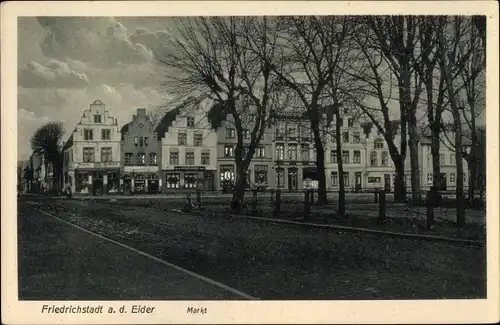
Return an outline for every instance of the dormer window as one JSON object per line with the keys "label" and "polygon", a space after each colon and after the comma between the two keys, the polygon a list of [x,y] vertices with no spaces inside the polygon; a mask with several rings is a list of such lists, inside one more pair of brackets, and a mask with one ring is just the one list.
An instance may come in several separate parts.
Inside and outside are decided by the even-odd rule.
{"label": "dormer window", "polygon": [[102,123],[102,116],[100,115],[94,115],[94,123]]}
{"label": "dormer window", "polygon": [[187,127],[194,127],[195,121],[194,117],[190,116],[188,116],[187,119]]}
{"label": "dormer window", "polygon": [[134,137],[134,143],[137,147],[138,143],[138,137],[136,137],[138,136]]}

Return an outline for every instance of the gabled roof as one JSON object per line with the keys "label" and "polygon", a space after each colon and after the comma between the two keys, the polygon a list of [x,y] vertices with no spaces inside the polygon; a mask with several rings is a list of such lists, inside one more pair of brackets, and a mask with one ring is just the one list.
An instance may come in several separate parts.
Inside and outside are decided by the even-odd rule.
{"label": "gabled roof", "polygon": [[77,129],[75,128],[68,139],[65,143],[62,150],[64,151],[69,148],[73,146],[73,133],[76,132]]}

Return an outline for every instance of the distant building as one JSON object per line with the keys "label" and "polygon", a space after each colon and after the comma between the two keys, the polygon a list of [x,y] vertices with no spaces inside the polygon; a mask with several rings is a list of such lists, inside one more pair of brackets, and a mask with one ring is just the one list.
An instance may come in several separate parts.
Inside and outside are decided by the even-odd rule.
{"label": "distant building", "polygon": [[[236,173],[235,152],[237,141],[237,135],[232,116],[228,115],[217,130],[217,163],[218,177],[217,190],[232,189],[236,180]],[[272,123],[267,123],[266,128],[259,144],[256,149],[247,171],[246,182],[247,187],[252,188],[266,189],[274,186],[273,163],[273,132],[274,128]],[[243,159],[248,155],[251,138],[251,133],[257,120],[257,115],[254,108],[250,107],[241,117],[245,126],[243,133]]]}
{"label": "distant building", "polygon": [[52,188],[53,184],[53,167],[51,163],[45,159],[44,153],[39,153],[33,152],[30,158],[30,164],[33,169],[33,177],[32,192],[44,192],[48,191]]}
{"label": "distant building", "polygon": [[301,115],[289,113],[281,113],[275,117],[274,121],[273,136],[273,169],[271,177],[275,180],[272,183],[274,188],[279,188],[292,191],[308,188],[317,188],[316,154],[309,120]]}
{"label": "distant building", "polygon": [[[442,140],[440,144],[439,154],[441,178],[440,176],[441,186],[440,190],[455,190],[457,181],[456,154],[454,148],[448,142],[445,136],[453,141],[455,135],[451,132],[447,132],[447,134],[441,134]],[[433,166],[431,150],[431,141],[429,137],[423,137],[420,143],[420,157],[421,161],[420,166],[421,186],[422,190],[428,190],[433,184]],[[464,189],[468,189],[468,172],[469,172],[467,163],[465,159],[463,159],[464,183]],[[470,151],[471,142],[470,139],[463,137],[462,142],[464,150]]]}
{"label": "distant building", "polygon": [[120,181],[124,193],[135,192],[156,193],[160,190],[162,182],[161,171],[161,140],[157,138],[157,134],[154,131],[154,126],[144,108],[139,108],[136,115],[133,115],[132,121],[124,125],[121,129],[121,173],[122,177]]}
{"label": "distant building", "polygon": [[70,184],[74,193],[100,195],[107,193],[115,193],[119,192],[120,176],[120,150],[121,138],[116,118],[112,117],[104,104],[101,101],[97,100],[91,104],[89,109],[85,109],[80,121],[63,147],[64,155],[63,170],[65,184]]}
{"label": "distant building", "polygon": [[183,110],[183,104],[166,113],[161,120],[155,130],[162,147],[161,153],[162,189],[167,192],[174,192],[183,189],[194,189],[198,187],[207,191],[214,190],[216,185],[215,181],[217,166],[216,156],[217,142],[217,135],[211,128],[206,116],[207,112],[203,107],[199,106],[195,109],[189,110]]}

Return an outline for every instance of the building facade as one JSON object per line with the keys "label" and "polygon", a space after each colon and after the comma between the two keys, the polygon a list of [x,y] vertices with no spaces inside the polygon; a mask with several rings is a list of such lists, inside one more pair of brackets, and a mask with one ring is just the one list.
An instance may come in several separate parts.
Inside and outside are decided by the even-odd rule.
{"label": "building facade", "polygon": [[121,176],[120,180],[122,193],[158,193],[162,187],[161,167],[161,141],[155,132],[153,123],[144,108],[138,108],[136,114],[132,116],[132,121],[124,125],[121,129]]}
{"label": "building facade", "polygon": [[291,191],[300,190],[306,188],[317,188],[316,163],[316,154],[309,121],[303,117],[293,114],[283,113],[276,117],[274,125],[273,152],[274,153],[273,160],[274,188],[278,188]]}
{"label": "building facade", "polygon": [[[456,187],[457,170],[456,165],[456,158],[454,149],[443,140],[439,148],[440,154],[441,190],[446,191],[454,191]],[[420,155],[422,162],[420,165],[421,186],[422,190],[428,190],[433,184],[433,166],[431,150],[431,142],[430,138],[424,137],[420,143]],[[468,188],[469,172],[467,163],[465,159],[463,159],[464,184],[464,189]],[[470,150],[470,140],[464,137],[462,141],[465,150]],[[448,136],[449,140],[454,138],[454,134],[449,134]]]}
{"label": "building facade", "polygon": [[199,188],[206,191],[216,190],[216,179],[217,163],[216,159],[217,139],[217,135],[215,131],[211,130],[210,125],[206,117],[207,111],[202,107],[184,112],[180,107],[177,108],[165,114],[155,130],[161,142],[161,160],[162,190],[166,192],[174,192],[183,189],[192,189]]}
{"label": "building facade", "polygon": [[[217,136],[217,162],[218,178],[216,186],[216,190],[223,190],[232,188],[236,180],[235,150],[237,142],[237,135],[232,116],[229,115],[216,132]],[[249,188],[267,189],[274,186],[273,167],[273,140],[274,136],[273,132],[274,128],[272,123],[268,123],[259,144],[256,149],[247,171],[247,177],[246,183]],[[244,159],[249,151],[249,146],[251,139],[251,132],[255,126],[257,115],[250,106],[247,114],[242,115],[246,127],[243,131],[243,151],[242,155]]]}
{"label": "building facade", "polygon": [[105,104],[98,100],[91,103],[89,109],[85,109],[79,123],[77,125],[63,148],[64,154],[63,170],[65,184],[71,185],[73,192],[79,194],[85,194],[100,195],[108,193],[118,193],[120,185],[120,150],[121,138],[116,118],[112,117]]}

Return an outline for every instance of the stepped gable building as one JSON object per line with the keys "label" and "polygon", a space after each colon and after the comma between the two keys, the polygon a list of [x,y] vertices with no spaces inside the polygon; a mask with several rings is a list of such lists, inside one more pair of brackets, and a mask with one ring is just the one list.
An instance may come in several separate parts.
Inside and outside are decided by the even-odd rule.
{"label": "stepped gable building", "polygon": [[64,153],[63,170],[65,183],[70,184],[74,193],[85,194],[100,195],[108,193],[115,193],[119,192],[120,169],[120,133],[118,128],[117,119],[111,116],[109,111],[104,104],[99,99],[90,104],[90,109],[85,109],[79,123],[77,125],[63,148]]}
{"label": "stepped gable building", "polygon": [[162,185],[161,170],[161,141],[155,132],[153,123],[147,114],[145,108],[138,108],[131,121],[123,126],[120,131],[121,135],[121,173],[122,177],[120,181],[123,193],[158,193]]}
{"label": "stepped gable building", "polygon": [[161,142],[161,160],[162,190],[168,192],[184,189],[191,190],[198,188],[207,191],[214,190],[216,186],[217,154],[217,134],[212,130],[207,118],[208,110],[198,103],[194,105],[189,102],[195,100],[191,98],[165,114],[155,129],[156,134]]}
{"label": "stepped gable building", "polygon": [[[235,150],[237,142],[237,137],[232,115],[227,115],[221,121],[220,126],[217,127],[217,167],[218,173],[217,190],[230,190],[234,185],[236,178]],[[273,150],[274,127],[272,123],[268,123],[258,146],[255,150],[254,154],[247,171],[246,185],[250,188],[264,189],[274,187]],[[242,124],[246,126],[243,132],[243,151],[242,155],[244,159],[249,151],[249,146],[251,138],[251,132],[256,122],[257,116],[255,108],[249,105],[244,114],[241,114]],[[245,105],[240,100],[237,105]]]}

